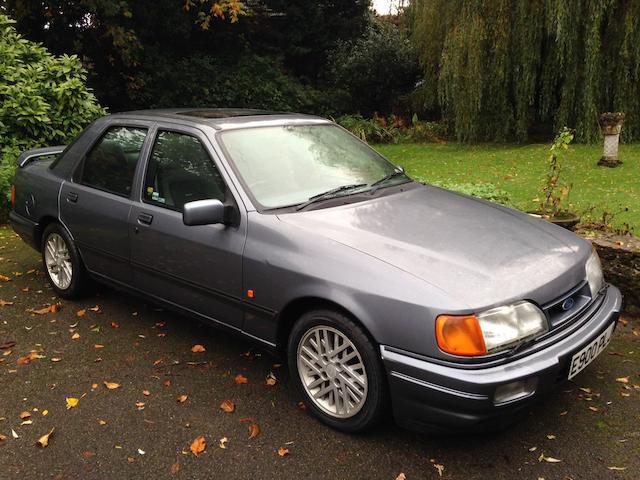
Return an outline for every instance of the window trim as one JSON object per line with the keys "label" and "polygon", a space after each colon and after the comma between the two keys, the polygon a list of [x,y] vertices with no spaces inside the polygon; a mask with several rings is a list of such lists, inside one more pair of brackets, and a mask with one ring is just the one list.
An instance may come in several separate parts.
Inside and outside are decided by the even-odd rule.
{"label": "window trim", "polygon": [[[136,183],[136,173],[140,165],[144,161],[147,154],[146,148],[153,125],[142,123],[138,124],[130,122],[114,122],[105,124],[104,128],[99,133],[92,141],[90,145],[80,159],[71,176],[71,181],[76,184],[122,198],[131,199],[135,189]],[[116,128],[125,128],[145,130],[146,132],[144,140],[141,147],[132,179],[131,189],[128,195],[91,185],[82,181],[85,165],[87,158],[102,141],[109,131]]]}
{"label": "window trim", "polygon": [[215,160],[205,141],[206,136],[198,130],[197,133],[188,129],[184,129],[174,126],[156,124],[153,133],[153,138],[150,143],[141,177],[138,183],[140,184],[139,201],[143,204],[175,212],[176,213],[182,215],[183,211],[169,205],[158,202],[148,201],[145,196],[145,189],[146,179],[152,158],[153,153],[153,149],[161,132],[166,132],[179,134],[189,136],[195,138],[199,142],[214,168],[216,169],[225,187],[225,198],[222,203],[226,205],[231,203],[237,206],[238,202],[236,200],[228,181],[225,179],[221,168]]}

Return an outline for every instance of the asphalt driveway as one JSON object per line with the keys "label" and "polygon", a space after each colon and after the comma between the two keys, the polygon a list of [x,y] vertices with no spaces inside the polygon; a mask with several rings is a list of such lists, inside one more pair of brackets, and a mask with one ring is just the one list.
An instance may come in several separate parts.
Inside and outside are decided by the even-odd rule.
{"label": "asphalt driveway", "polygon": [[[366,435],[346,435],[327,429],[307,415],[284,367],[249,343],[179,315],[161,310],[134,297],[104,288],[81,301],[63,301],[53,296],[42,273],[38,254],[24,245],[10,230],[0,229],[0,461],[0,479],[178,478],[191,479],[226,478],[395,479],[404,474],[407,479],[639,479],[640,473],[640,320],[625,317],[607,352],[557,394],[536,407],[525,420],[503,432],[488,435],[448,437],[419,435],[396,428],[390,421]],[[201,435],[206,445],[196,457],[190,446]],[[35,445],[38,439],[52,431],[45,448]],[[219,407],[226,402],[228,413]]]}

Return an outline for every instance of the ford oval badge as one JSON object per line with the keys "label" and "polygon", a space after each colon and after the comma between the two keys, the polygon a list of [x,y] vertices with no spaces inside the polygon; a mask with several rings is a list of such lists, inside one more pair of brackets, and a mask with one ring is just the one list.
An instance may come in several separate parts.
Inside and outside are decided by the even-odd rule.
{"label": "ford oval badge", "polygon": [[563,301],[561,307],[563,311],[569,311],[574,306],[575,302],[575,301],[573,298],[569,297]]}

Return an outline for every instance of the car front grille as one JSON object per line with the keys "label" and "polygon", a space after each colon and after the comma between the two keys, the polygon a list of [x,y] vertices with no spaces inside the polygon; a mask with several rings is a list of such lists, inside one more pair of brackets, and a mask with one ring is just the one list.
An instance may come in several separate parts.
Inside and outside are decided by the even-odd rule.
{"label": "car front grille", "polygon": [[580,313],[584,311],[592,302],[590,290],[587,280],[585,280],[573,288],[554,300],[543,306],[543,310],[547,316],[550,324],[550,329],[552,330],[571,321],[571,320],[579,317]]}

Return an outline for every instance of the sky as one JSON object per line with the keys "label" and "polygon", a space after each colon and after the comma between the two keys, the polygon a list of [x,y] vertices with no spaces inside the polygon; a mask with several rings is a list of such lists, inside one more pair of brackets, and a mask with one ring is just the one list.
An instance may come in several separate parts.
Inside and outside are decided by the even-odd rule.
{"label": "sky", "polygon": [[373,4],[374,9],[380,14],[387,14],[389,13],[391,4],[394,3],[393,0],[373,0],[372,4]]}

